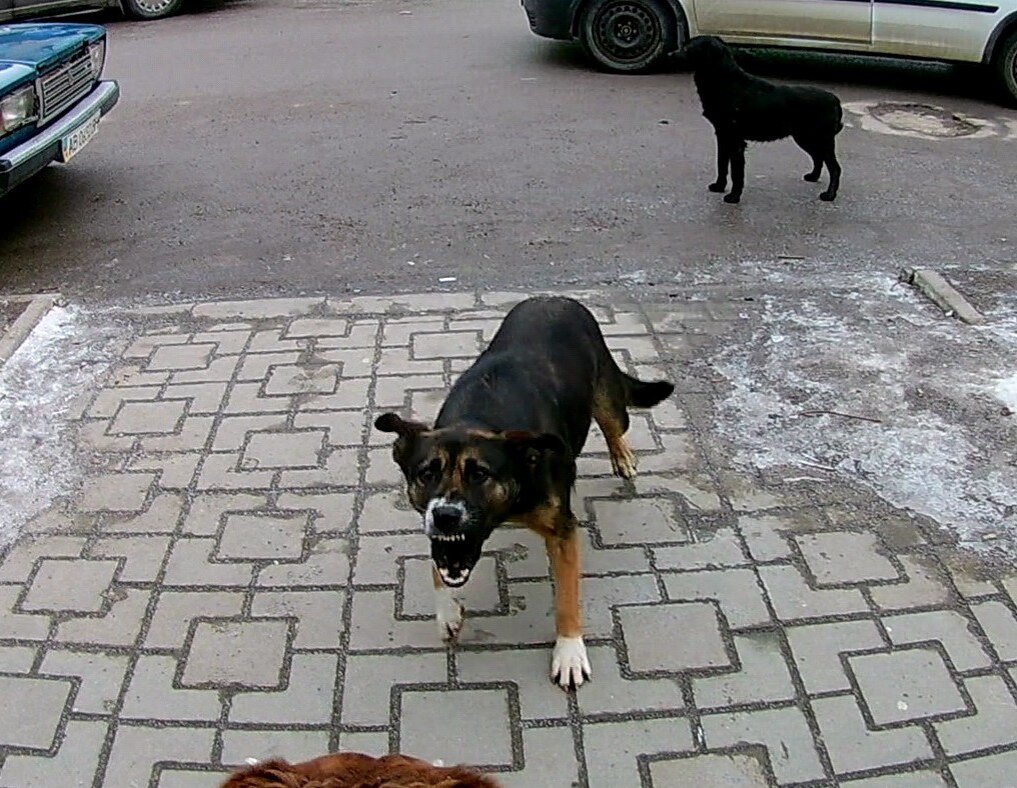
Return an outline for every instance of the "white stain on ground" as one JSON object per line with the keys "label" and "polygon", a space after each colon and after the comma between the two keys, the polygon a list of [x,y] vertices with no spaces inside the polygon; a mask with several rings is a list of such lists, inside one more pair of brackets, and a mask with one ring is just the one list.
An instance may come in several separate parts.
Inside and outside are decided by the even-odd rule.
{"label": "white stain on ground", "polygon": [[922,514],[953,530],[961,542],[982,547],[986,541],[1017,555],[1017,342],[1014,304],[998,309],[985,327],[970,327],[948,318],[904,286],[879,277],[838,278],[836,291],[815,295],[815,282],[800,290],[765,298],[760,326],[750,341],[730,346],[709,362],[729,382],[729,392],[719,405],[719,431],[734,446],[738,463],[761,469],[778,469],[786,479],[821,476],[865,483],[890,504]]}
{"label": "white stain on ground", "polygon": [[83,480],[86,467],[84,461],[77,457],[74,436],[71,432],[71,408],[83,396],[97,388],[97,380],[106,373],[120,348],[115,340],[117,326],[111,321],[90,322],[77,310],[56,307],[50,310],[11,358],[0,367],[0,549],[12,542],[30,520],[53,504],[56,499],[69,493]]}

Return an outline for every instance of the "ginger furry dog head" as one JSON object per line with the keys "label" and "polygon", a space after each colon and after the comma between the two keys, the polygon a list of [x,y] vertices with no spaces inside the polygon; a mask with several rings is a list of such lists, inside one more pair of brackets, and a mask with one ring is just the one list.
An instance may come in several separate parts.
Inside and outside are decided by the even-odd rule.
{"label": "ginger furry dog head", "polygon": [[462,767],[438,767],[417,759],[401,755],[390,755],[379,758],[357,753],[337,753],[299,764],[292,764],[280,759],[271,760],[237,771],[223,784],[221,788],[499,788],[498,784],[489,778]]}

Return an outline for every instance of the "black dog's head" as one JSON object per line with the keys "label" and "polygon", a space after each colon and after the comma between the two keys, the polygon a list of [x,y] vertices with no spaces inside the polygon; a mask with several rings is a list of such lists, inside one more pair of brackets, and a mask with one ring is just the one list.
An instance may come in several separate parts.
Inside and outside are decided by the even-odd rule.
{"label": "black dog's head", "polygon": [[393,447],[393,457],[406,479],[408,496],[415,509],[423,515],[424,532],[430,538],[432,558],[443,582],[452,588],[463,585],[479,559],[483,545],[495,527],[504,521],[523,492],[544,487],[540,480],[546,473],[549,456],[566,451],[563,441],[555,435],[518,431],[498,432],[453,428],[431,429],[422,423],[407,421],[393,413],[385,413],[374,422],[377,429],[398,435]]}
{"label": "black dog's head", "polygon": [[690,39],[684,48],[683,51],[693,69],[719,65],[733,60],[730,49],[718,36],[697,36]]}

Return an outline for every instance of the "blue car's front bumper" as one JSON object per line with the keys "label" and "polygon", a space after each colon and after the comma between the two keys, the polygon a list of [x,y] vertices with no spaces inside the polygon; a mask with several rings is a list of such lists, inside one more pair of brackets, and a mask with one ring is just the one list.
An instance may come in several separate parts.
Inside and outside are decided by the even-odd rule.
{"label": "blue car's front bumper", "polygon": [[103,116],[116,104],[119,98],[119,87],[115,81],[98,82],[96,87],[62,116],[20,145],[0,155],[0,195],[4,194],[60,157],[61,140],[80,126],[98,109]]}

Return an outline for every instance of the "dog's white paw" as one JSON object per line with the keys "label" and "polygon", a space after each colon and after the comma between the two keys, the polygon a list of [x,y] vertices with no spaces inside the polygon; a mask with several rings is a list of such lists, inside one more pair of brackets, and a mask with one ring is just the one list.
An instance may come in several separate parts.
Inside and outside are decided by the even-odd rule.
{"label": "dog's white paw", "polygon": [[612,467],[615,474],[623,479],[630,480],[636,477],[637,473],[637,457],[627,448],[616,457],[611,456]]}
{"label": "dog's white paw", "polygon": [[551,679],[565,690],[578,688],[591,677],[592,672],[585,645],[581,637],[563,637],[559,636],[556,640],[553,652],[551,672]]}
{"label": "dog's white paw", "polygon": [[435,588],[435,598],[436,620],[440,636],[443,641],[453,641],[457,639],[462,629],[464,609],[462,605],[454,596],[451,590],[447,587]]}

